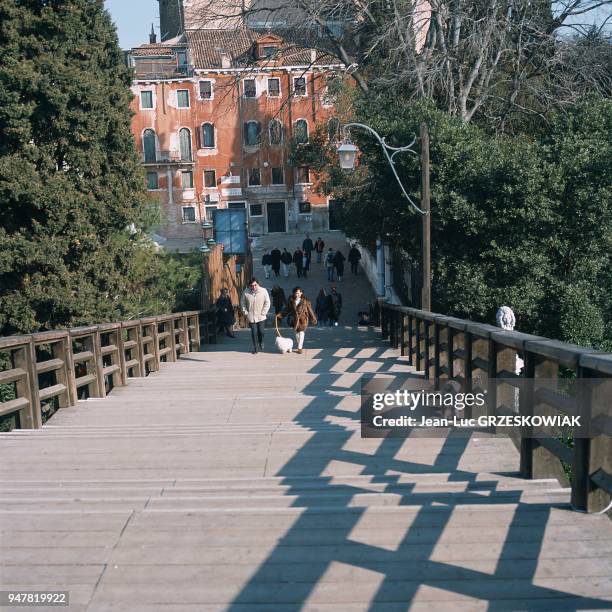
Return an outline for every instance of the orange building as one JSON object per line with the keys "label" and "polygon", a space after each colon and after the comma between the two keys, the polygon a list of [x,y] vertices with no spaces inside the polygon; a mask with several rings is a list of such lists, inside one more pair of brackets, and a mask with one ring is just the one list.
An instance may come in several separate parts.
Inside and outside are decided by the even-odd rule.
{"label": "orange building", "polygon": [[317,124],[329,122],[333,115],[333,106],[328,95],[329,80],[341,74],[343,66],[337,58],[267,33],[242,28],[237,30],[189,29],[176,38],[135,48],[128,53],[128,61],[134,69],[133,132],[142,153],[150,195],[158,200],[164,212],[161,234],[169,238],[195,238],[201,236],[201,221],[212,218],[215,208],[247,207],[250,235],[258,235],[273,232],[315,231],[329,229],[329,202],[315,192],[316,176],[308,167],[293,167],[290,158],[291,142],[306,142]]}

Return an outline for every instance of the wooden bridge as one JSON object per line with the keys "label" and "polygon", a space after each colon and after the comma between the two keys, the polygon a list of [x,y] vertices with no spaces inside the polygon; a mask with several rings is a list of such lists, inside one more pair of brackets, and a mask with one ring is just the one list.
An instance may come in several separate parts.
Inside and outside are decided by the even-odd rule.
{"label": "wooden bridge", "polygon": [[[570,502],[589,510],[601,509],[609,500],[610,436],[576,442],[573,451],[543,440],[518,440],[486,435],[365,439],[360,436],[360,380],[364,373],[436,379],[451,377],[471,386],[484,370],[489,377],[509,376],[510,356],[520,349],[530,372],[535,376],[561,365],[578,369],[580,375],[610,376],[611,356],[410,309],[385,308],[382,331],[348,326],[308,331],[305,354],[275,355],[270,332],[265,354],[250,354],[248,332],[214,343],[214,321],[205,313],[183,313],[158,319],[1,340],[0,348],[13,354],[13,368],[0,374],[0,382],[15,384],[18,398],[0,405],[0,411],[19,410],[23,428],[0,435],[1,590],[69,590],[71,610],[179,611],[406,610],[555,610],[612,609],[612,528],[608,517],[573,511]],[[555,480],[555,453],[575,466],[573,490]],[[40,405],[54,396],[61,407],[41,429]],[[502,393],[487,410],[501,408]]]}

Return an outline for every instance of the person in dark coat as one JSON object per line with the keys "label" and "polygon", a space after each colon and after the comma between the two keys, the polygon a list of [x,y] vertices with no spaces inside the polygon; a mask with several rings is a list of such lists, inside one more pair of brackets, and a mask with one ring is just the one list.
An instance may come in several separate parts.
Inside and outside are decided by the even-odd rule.
{"label": "person in dark coat", "polygon": [[314,247],[317,254],[317,263],[321,263],[322,261],[322,255],[324,251],[325,243],[321,238],[320,236],[315,243]]}
{"label": "person in dark coat", "polygon": [[272,268],[276,277],[279,276],[281,260],[281,253],[278,248],[274,248],[271,253]]}
{"label": "person in dark coat", "polygon": [[344,264],[345,258],[341,251],[337,250],[334,256],[334,267],[335,267],[338,280],[341,283],[344,270]]}
{"label": "person in dark coat", "polygon": [[311,302],[305,297],[300,287],[295,287],[285,309],[277,317],[281,318],[287,316],[290,321],[295,332],[297,347],[296,352],[301,354],[305,336],[305,332],[309,324],[317,325],[317,318],[312,308]]}
{"label": "person in dark coat", "polygon": [[292,262],[292,256],[285,247],[281,255],[281,259],[283,275],[286,279],[289,275],[289,267]]}
{"label": "person in dark coat", "polygon": [[314,244],[308,233],[307,233],[302,245],[302,248],[308,260],[308,264],[310,264],[312,253],[314,249]]}
{"label": "person in dark coat", "polygon": [[273,306],[275,310],[275,314],[278,314],[282,312],[286,304],[286,297],[283,289],[277,284],[272,287],[271,293],[271,297]]}
{"label": "person in dark coat", "polygon": [[338,290],[334,285],[331,289],[330,297],[332,305],[331,312],[330,321],[333,322],[333,325],[337,326],[341,314],[342,308],[342,295],[336,291]]}
{"label": "person in dark coat", "polygon": [[297,275],[300,279],[302,277],[303,265],[303,254],[302,250],[298,247],[293,255],[293,262],[296,267]]}
{"label": "person in dark coat", "polygon": [[350,250],[348,254],[348,260],[351,267],[351,271],[354,275],[358,275],[358,268],[359,262],[361,258],[361,254],[357,247],[353,245]]}
{"label": "person in dark coat", "polygon": [[266,250],[262,258],[262,264],[264,268],[265,274],[265,278],[270,278],[272,267],[272,259],[271,254],[267,251]]}
{"label": "person in dark coat", "polygon": [[222,288],[220,297],[216,300],[216,306],[217,322],[220,328],[224,330],[227,336],[234,338],[235,336],[233,333],[232,328],[235,322],[234,308],[227,288]]}
{"label": "person in dark coat", "polygon": [[302,274],[304,278],[306,278],[308,274],[308,272],[310,268],[310,259],[306,252],[304,250],[303,255],[303,267]]}
{"label": "person in dark coat", "polygon": [[326,293],[323,287],[318,294],[315,306],[315,313],[317,317],[319,327],[325,326],[328,324],[329,316],[330,302],[329,297]]}

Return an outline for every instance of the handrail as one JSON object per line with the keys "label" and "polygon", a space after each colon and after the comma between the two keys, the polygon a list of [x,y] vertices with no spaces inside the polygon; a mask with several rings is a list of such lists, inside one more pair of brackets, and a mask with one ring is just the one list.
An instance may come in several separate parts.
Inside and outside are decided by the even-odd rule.
{"label": "handrail", "polygon": [[[573,370],[578,381],[612,379],[612,354],[529,334],[501,329],[494,326],[380,301],[382,339],[389,339],[391,346],[400,349],[400,353],[438,389],[444,381],[454,380],[466,391],[486,388],[488,398],[484,413],[488,416],[512,413],[527,416],[561,413],[580,416],[589,429],[597,433],[590,437],[574,437],[572,448],[551,437],[528,436],[529,431],[521,430],[516,440],[520,448],[520,473],[525,478],[555,477],[565,481],[563,462],[572,464],[572,504],[576,509],[589,512],[602,510],[610,506],[612,491],[612,425],[606,400],[584,384],[579,385],[575,399],[544,387],[545,381],[557,380],[560,366]],[[523,359],[524,364],[520,373],[516,372],[517,356]],[[487,384],[495,378],[496,384]]]}
{"label": "handrail", "polygon": [[48,401],[60,408],[76,405],[78,399],[89,397],[105,398],[116,386],[126,386],[130,378],[147,376],[151,372],[158,371],[162,363],[176,361],[180,355],[200,350],[201,342],[207,343],[216,342],[216,315],[214,311],[199,310],[148,317],[117,323],[107,323],[0,338],[0,351],[10,356],[10,368],[0,372],[0,383],[13,385],[15,398],[0,403],[0,417],[17,415],[17,428],[41,428],[43,421],[43,407]]}

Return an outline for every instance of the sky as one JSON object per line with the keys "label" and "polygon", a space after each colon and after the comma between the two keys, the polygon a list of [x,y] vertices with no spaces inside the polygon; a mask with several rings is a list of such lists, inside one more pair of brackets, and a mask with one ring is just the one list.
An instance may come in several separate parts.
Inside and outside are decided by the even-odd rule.
{"label": "sky", "polygon": [[105,5],[117,27],[120,45],[125,50],[148,42],[152,22],[159,39],[159,12],[157,0],[105,0]]}

